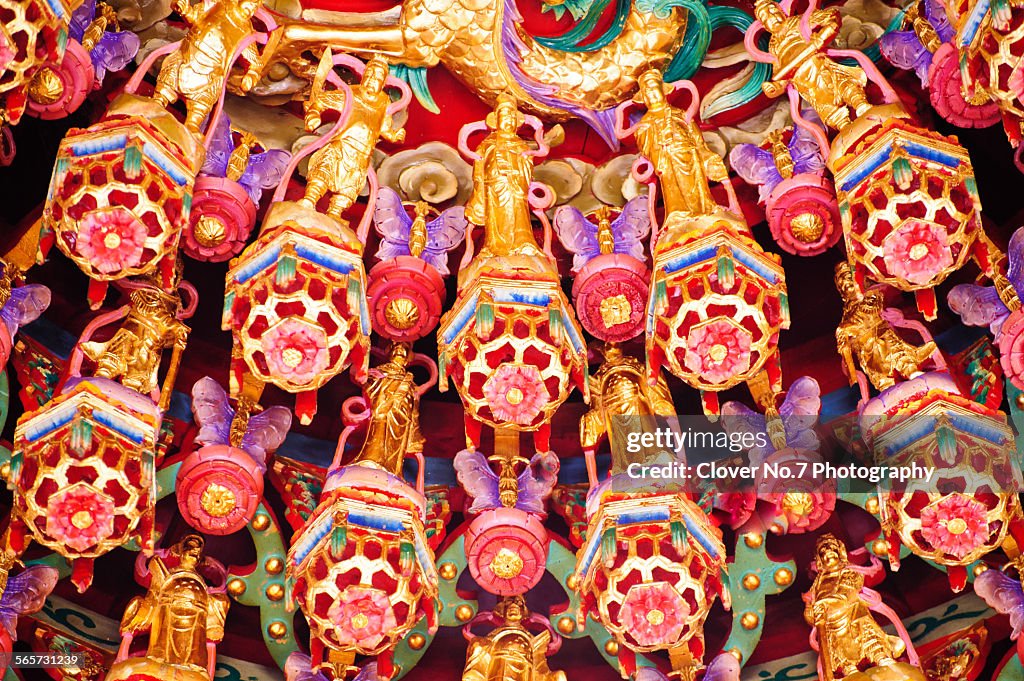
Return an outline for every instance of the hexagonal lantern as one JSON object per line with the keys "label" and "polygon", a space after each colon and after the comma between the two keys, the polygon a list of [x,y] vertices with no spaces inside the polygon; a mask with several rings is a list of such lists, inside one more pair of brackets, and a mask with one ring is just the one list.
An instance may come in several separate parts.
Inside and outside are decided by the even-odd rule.
{"label": "hexagonal lantern", "polygon": [[673,666],[699,665],[704,655],[703,624],[716,597],[721,596],[728,609],[730,598],[723,579],[727,554],[719,532],[698,506],[682,494],[633,495],[621,493],[607,493],[590,519],[585,543],[578,552],[575,573],[582,604],[576,618],[581,622],[589,612],[606,627],[620,645],[620,667],[625,675],[634,671],[631,654],[622,654],[624,650],[635,652],[669,651]]}
{"label": "hexagonal lantern", "polygon": [[38,67],[45,62],[59,62],[68,39],[67,31],[71,16],[71,6],[61,0],[0,0],[0,52],[10,52],[10,57],[0,65],[0,111],[5,115],[7,124],[16,125],[20,120],[28,103],[27,89]]}
{"label": "hexagonal lantern", "polygon": [[970,157],[955,139],[915,126],[897,106],[884,106],[859,119],[841,133],[834,142],[828,165],[834,173],[848,256],[862,289],[867,279],[917,294],[919,310],[930,320],[936,317],[934,288],[972,257],[978,257],[975,246],[981,233],[980,204]]}
{"label": "hexagonal lantern", "polygon": [[88,128],[70,130],[60,145],[44,212],[40,249],[44,256],[53,244],[93,280],[88,296],[92,305],[99,306],[108,281],[150,273],[160,267],[168,286],[181,231],[188,223],[194,181],[204,153],[199,140],[154,100],[124,93],[113,102],[103,119]]}
{"label": "hexagonal lantern", "polygon": [[318,507],[294,539],[288,553],[287,574],[292,587],[291,596],[304,613],[310,626],[312,666],[329,666],[329,650],[338,651],[350,660],[356,655],[377,655],[378,673],[385,680],[393,674],[390,655],[393,648],[425,615],[431,633],[436,629],[436,602],[438,576],[424,530],[426,503],[423,495],[400,479],[378,468],[353,464],[330,472]]}
{"label": "hexagonal lantern", "polygon": [[647,314],[646,344],[649,375],[657,377],[663,367],[701,391],[706,412],[718,412],[717,392],[751,379],[767,368],[773,385],[782,379],[777,359],[778,333],[790,325],[784,273],[777,255],[765,253],[753,239],[747,224],[729,212],[721,211],[713,215],[691,218],[675,213],[667,220],[655,250],[651,292]]}
{"label": "hexagonal lantern", "polygon": [[889,542],[890,561],[898,565],[900,544],[907,546],[914,554],[947,567],[952,587],[958,591],[964,587],[967,575],[964,568],[1000,546],[1012,524],[1021,516],[1017,493],[1022,489],[1014,436],[1004,413],[990,409],[964,396],[948,374],[930,373],[896,385],[867,403],[859,416],[861,429],[878,465],[935,467],[932,480],[916,479],[906,483],[891,482],[881,494],[882,524]]}
{"label": "hexagonal lantern", "polygon": [[91,560],[131,541],[137,541],[146,552],[152,550],[155,497],[155,448],[163,416],[151,400],[115,382],[97,378],[70,379],[60,394],[36,411],[22,415],[16,427],[9,485],[15,492],[11,537],[13,549],[22,551],[30,538],[74,562],[73,579],[81,591],[91,582]]}
{"label": "hexagonal lantern", "polygon": [[454,306],[442,318],[438,336],[441,389],[446,391],[449,379],[453,381],[465,407],[467,435],[479,446],[480,425],[487,424],[496,428],[509,427],[522,431],[536,431],[535,443],[538,451],[548,451],[547,441],[551,418],[575,386],[586,393],[586,347],[573,310],[555,277],[514,278],[487,273],[475,278],[463,288]]}
{"label": "hexagonal lantern", "polygon": [[[366,375],[371,324],[366,297],[366,276],[361,256],[362,246],[354,233],[340,221],[293,202],[278,202],[268,212],[259,238],[234,260],[227,276],[227,289],[222,327],[232,332],[236,349],[250,372],[260,380],[297,394],[296,412],[303,424],[308,424],[316,410],[316,390],[351,364],[355,374]],[[235,373],[243,370],[236,360]]]}

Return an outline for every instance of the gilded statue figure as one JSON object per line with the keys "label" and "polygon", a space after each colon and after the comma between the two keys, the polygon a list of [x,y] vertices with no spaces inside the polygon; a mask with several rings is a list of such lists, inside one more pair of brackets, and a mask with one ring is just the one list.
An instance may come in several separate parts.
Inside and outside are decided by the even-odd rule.
{"label": "gilded statue figure", "polygon": [[808,18],[809,39],[805,38],[801,30],[802,14],[788,15],[775,0],[755,0],[755,15],[771,35],[767,49],[777,60],[771,80],[762,85],[767,96],[774,97],[782,95],[788,86],[792,86],[815,111],[826,125],[835,129],[841,129],[851,123],[848,107],[853,109],[858,116],[864,114],[871,106],[866,94],[867,76],[861,68],[839,64],[824,52],[839,33],[841,22],[839,12],[833,8],[815,10]]}
{"label": "gilded statue figure", "polygon": [[170,294],[156,286],[141,285],[130,291],[130,308],[119,330],[108,341],[93,341],[80,343],[83,353],[97,364],[94,377],[119,380],[124,386],[148,396],[158,389],[158,374],[164,349],[173,348],[179,354],[184,350],[190,329],[179,318],[181,302],[177,294]]}
{"label": "gilded statue figure", "polygon": [[465,216],[470,223],[483,227],[485,235],[483,246],[469,267],[462,270],[459,277],[460,283],[471,280],[477,271],[499,258],[503,270],[523,269],[538,273],[557,274],[556,265],[537,244],[532,227],[528,195],[533,173],[532,157],[546,154],[546,148],[534,149],[518,132],[523,125],[531,125],[538,136],[543,132],[541,122],[532,116],[524,116],[518,109],[518,101],[508,93],[500,95],[494,110],[486,117],[485,124],[489,132],[474,152],[473,190],[465,207]]}
{"label": "gilded statue figure", "polygon": [[[107,677],[112,681],[126,679],[142,674],[164,679],[173,678],[182,681],[211,681],[215,667],[216,643],[222,639],[229,602],[225,594],[211,592],[198,570],[203,562],[204,541],[199,535],[189,535],[170,549],[171,561],[157,555],[149,561],[150,584],[146,595],[133,598],[127,606],[120,625],[122,641],[117,658]],[[141,657],[127,657],[134,636],[149,632],[147,654]]]}
{"label": "gilded statue figure", "polygon": [[368,429],[364,444],[353,463],[378,467],[396,476],[401,476],[405,455],[423,452],[424,441],[419,425],[419,390],[408,367],[411,357],[411,349],[407,343],[392,343],[389,360],[369,371],[369,379],[364,388],[370,412]]}
{"label": "gilded statue figure", "polygon": [[671,92],[672,86],[665,84],[660,71],[653,69],[642,74],[639,79],[639,100],[648,109],[635,128],[635,137],[641,154],[651,162],[659,178],[667,222],[669,214],[678,213],[691,216],[710,215],[720,210],[711,193],[709,181],[722,182],[728,180],[728,170],[722,158],[708,147],[698,126],[687,113],[669,104],[665,91]]}
{"label": "gilded statue figure", "polygon": [[644,428],[644,417],[673,415],[677,413],[665,377],[661,375],[653,386],[646,381],[646,369],[639,360],[624,353],[620,345],[607,342],[603,347],[604,361],[596,373],[589,377],[591,400],[591,408],[580,420],[580,441],[585,452],[594,450],[606,435],[612,442],[612,475],[625,472],[630,462],[627,457],[624,437],[635,428]]}
{"label": "gilded statue figure", "polygon": [[[861,671],[861,666],[898,666],[901,672],[910,665],[897,664],[897,659],[907,648],[900,637],[887,635],[875,620],[863,595],[864,575],[850,567],[845,546],[834,535],[826,534],[818,539],[816,547],[816,563],[818,572],[808,593],[809,599],[804,614],[806,621],[815,629],[819,648],[820,668],[823,673],[823,681],[849,677]],[[899,675],[892,675],[893,680],[903,678]]]}
{"label": "gilded statue figure", "polygon": [[[201,0],[195,4],[189,4],[188,0],[176,0],[175,9],[190,26],[178,49],[165,58],[157,78],[154,98],[165,107],[182,98],[186,103],[185,127],[198,134],[203,123],[221,96],[236,54],[247,38],[255,33],[251,21],[261,4],[260,0]],[[241,89],[246,92],[258,81],[260,65],[259,52],[255,42],[251,42],[240,53],[250,66],[241,79]]]}
{"label": "gilded statue figure", "polygon": [[471,639],[468,647],[466,663],[462,677],[463,681],[567,681],[564,671],[551,671],[548,666],[547,654],[551,641],[551,632],[547,629],[539,634],[533,634],[522,624],[528,617],[523,598],[518,596],[504,598],[496,607],[495,614],[502,623],[486,636]]}
{"label": "gilded statue figure", "polygon": [[851,267],[845,262],[837,266],[835,278],[836,285],[843,299],[843,317],[836,331],[837,346],[852,386],[857,382],[857,364],[876,389],[882,391],[895,385],[897,377],[912,378],[924,372],[921,367],[938,348],[932,340],[920,346],[915,346],[903,339],[883,317],[884,305],[883,294],[877,290],[861,291],[854,279]]}
{"label": "gilded statue figure", "polygon": [[[352,88],[352,107],[348,118],[341,129],[329,142],[310,157],[305,196],[300,202],[313,209],[326,194],[331,194],[327,214],[340,219],[342,214],[353,205],[365,183],[373,152],[380,138],[397,143],[404,140],[405,131],[387,111],[392,102],[385,89],[389,71],[388,63],[380,57],[374,57],[366,65],[359,84]],[[321,60],[306,109],[306,129],[312,131],[321,126],[321,115],[327,109],[341,110],[340,93],[324,91],[327,74],[333,66],[331,51],[326,50]]]}

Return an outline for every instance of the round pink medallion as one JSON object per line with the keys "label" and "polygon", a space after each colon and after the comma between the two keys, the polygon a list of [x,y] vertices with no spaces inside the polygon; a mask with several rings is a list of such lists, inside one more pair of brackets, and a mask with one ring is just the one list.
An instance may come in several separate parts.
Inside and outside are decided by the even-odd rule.
{"label": "round pink medallion", "polygon": [[773,189],[766,202],[767,220],[773,236],[781,248],[794,255],[809,256],[818,255],[836,244],[842,232],[835,192],[830,182],[817,174],[802,173],[783,181]]}
{"label": "round pink medallion", "polygon": [[230,534],[244,528],[253,517],[261,500],[264,484],[262,470],[252,457],[240,449],[226,445],[207,445],[192,453],[183,461],[177,477],[176,494],[179,509],[182,515],[191,526],[204,533],[218,535]]}
{"label": "round pink medallion", "polygon": [[1018,389],[1024,390],[1024,309],[1018,309],[1010,314],[1002,326],[997,341],[1000,354],[1000,362],[1005,374]]}
{"label": "round pink medallion", "polygon": [[246,190],[237,182],[223,177],[199,176],[194,186],[192,207],[188,226],[183,234],[182,247],[187,255],[199,261],[218,262],[226,261],[239,254],[244,247],[256,220],[256,208]]}
{"label": "round pink medallion", "polygon": [[[52,101],[43,103],[28,97],[26,112],[31,116],[45,120],[51,120],[63,118],[75,112],[82,104],[93,87],[94,77],[94,68],[89,54],[77,40],[68,39],[63,58],[57,63],[49,62],[38,68],[47,70],[43,75],[52,81],[56,98]],[[43,77],[37,72],[36,77]]]}
{"label": "round pink medallion", "polygon": [[548,535],[542,523],[537,517],[519,509],[509,508],[498,508],[483,512],[470,525],[465,536],[466,553],[470,572],[479,585],[489,592],[501,596],[507,596],[523,594],[539,582],[545,571],[548,542]]}
{"label": "round pink medallion", "polygon": [[370,270],[367,294],[373,322],[373,328],[382,335],[394,341],[414,341],[428,334],[438,323],[445,299],[444,281],[435,268],[421,259],[411,256],[398,256],[378,264]]}
{"label": "round pink medallion", "polygon": [[945,120],[959,127],[968,128],[984,128],[992,126],[1000,121],[1001,116],[997,101],[991,100],[979,105],[973,104],[965,100],[962,89],[963,82],[957,49],[951,43],[943,43],[934,54],[929,71],[929,97],[932,105]]}
{"label": "round pink medallion", "polygon": [[631,339],[643,331],[645,321],[650,275],[644,264],[635,258],[625,254],[614,253],[599,255],[588,262],[577,273],[572,293],[580,321],[586,330],[596,337],[609,342],[619,342]]}

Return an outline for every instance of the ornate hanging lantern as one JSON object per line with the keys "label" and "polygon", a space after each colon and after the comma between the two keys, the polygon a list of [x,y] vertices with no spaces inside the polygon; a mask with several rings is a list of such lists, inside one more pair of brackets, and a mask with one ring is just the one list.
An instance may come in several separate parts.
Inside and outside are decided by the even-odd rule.
{"label": "ornate hanging lantern", "polygon": [[34,82],[42,64],[61,61],[68,35],[68,28],[71,17],[71,5],[60,0],[49,2],[42,0],[1,0],[0,5],[0,54],[4,55],[0,62],[0,121],[4,126],[17,124],[25,111]]}

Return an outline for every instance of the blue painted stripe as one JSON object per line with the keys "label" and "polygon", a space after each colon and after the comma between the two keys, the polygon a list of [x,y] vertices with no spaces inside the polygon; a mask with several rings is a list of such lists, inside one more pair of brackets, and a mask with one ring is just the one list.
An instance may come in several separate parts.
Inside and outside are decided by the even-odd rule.
{"label": "blue painted stripe", "polygon": [[114,150],[123,149],[127,146],[127,136],[123,134],[119,135],[113,135],[94,140],[89,140],[76,143],[69,145],[70,152],[75,157],[83,157]]}
{"label": "blue painted stripe", "polygon": [[354,264],[350,261],[304,243],[295,243],[294,249],[297,256],[338,273],[347,276],[354,268]]}
{"label": "blue painted stripe", "polygon": [[479,296],[476,292],[453,319],[451,324],[442,331],[442,339],[445,345],[451,344],[475,315]]}
{"label": "blue painted stripe", "polygon": [[660,268],[667,274],[672,274],[695,264],[709,260],[717,255],[718,245],[711,245],[685,254],[669,261]]}
{"label": "blue painted stripe", "polygon": [[137,444],[142,444],[145,440],[145,432],[133,427],[123,419],[116,415],[110,414],[100,411],[94,411],[92,416],[97,422],[122,435]]}
{"label": "blue painted stripe", "polygon": [[48,418],[33,426],[25,429],[25,437],[29,442],[33,442],[55,431],[71,422],[77,413],[77,405],[66,403],[64,408],[59,409]]}
{"label": "blue painted stripe", "polygon": [[961,164],[962,159],[956,156],[917,142],[907,141],[902,146],[912,156],[932,161],[953,168],[957,168]]}
{"label": "blue painted stripe", "polygon": [[974,40],[980,27],[989,11],[990,5],[989,0],[979,0],[972,9],[965,24],[962,36],[960,40],[960,47],[968,47]]}
{"label": "blue painted stripe", "polygon": [[718,542],[711,537],[707,535],[703,526],[697,523],[695,519],[688,515],[684,515],[683,519],[690,536],[695,538],[700,545],[704,548],[706,552],[714,558],[719,559],[723,558],[720,552],[720,548]]}
{"label": "blue painted stripe", "polygon": [[146,156],[180,186],[186,186],[191,178],[182,171],[179,166],[166,155],[163,150],[150,142],[146,141],[143,147],[143,153]]}
{"label": "blue painted stripe", "polygon": [[[986,417],[975,418],[962,414],[947,412],[945,414],[951,427],[957,430],[985,440],[997,446],[1002,446],[1011,441],[1010,435],[1004,430],[996,426],[990,418]],[[934,435],[938,419],[938,416],[913,416],[912,427],[907,430],[900,439],[891,442],[884,448],[884,453],[887,458],[899,453],[911,444]]]}
{"label": "blue painted stripe", "polygon": [[847,179],[841,187],[842,191],[847,192],[862,181],[889,160],[892,150],[891,145],[887,145],[869,156],[858,166],[856,171]]}
{"label": "blue painted stripe", "polygon": [[496,288],[492,290],[492,299],[497,303],[509,303],[522,304],[543,307],[547,307],[551,302],[551,295],[547,293],[516,289],[506,288]]}
{"label": "blue painted stripe", "polygon": [[366,528],[382,531],[392,532],[397,534],[402,532],[405,528],[405,524],[398,520],[380,517],[365,513],[354,513],[350,512],[348,516],[348,523]]}
{"label": "blue painted stripe", "polygon": [[245,283],[261,272],[269,266],[279,260],[281,251],[280,246],[274,246],[249,262],[237,270],[233,276],[235,282],[241,284]]}
{"label": "blue painted stripe", "polygon": [[765,280],[774,285],[778,282],[779,278],[775,270],[766,265],[766,263],[751,256],[751,254],[740,249],[737,249],[731,252],[732,257]]}
{"label": "blue painted stripe", "polygon": [[667,507],[657,506],[634,512],[624,513],[618,516],[616,520],[616,525],[627,525],[654,522],[664,522],[670,520],[671,514]]}

